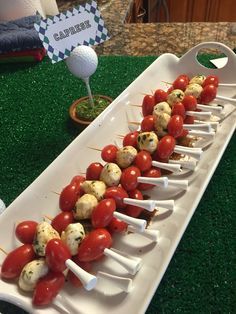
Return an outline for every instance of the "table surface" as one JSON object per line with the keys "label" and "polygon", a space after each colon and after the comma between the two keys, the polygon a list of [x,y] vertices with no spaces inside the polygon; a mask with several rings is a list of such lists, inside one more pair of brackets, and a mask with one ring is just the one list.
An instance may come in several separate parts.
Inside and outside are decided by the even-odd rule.
{"label": "table surface", "polygon": [[[0,186],[0,197],[9,205],[63,150],[85,127],[78,128],[74,126],[68,115],[68,108],[74,100],[86,94],[85,86],[68,72],[63,62],[53,65],[46,58],[42,63],[36,64],[8,65],[0,67],[0,144],[0,167],[1,171]],[[235,313],[236,272],[235,268],[236,256],[236,225],[235,196],[236,178],[235,174],[236,156],[235,134],[224,154],[182,239],[160,284],[147,310],[147,314],[162,313]],[[99,58],[99,66],[91,81],[93,93],[105,94],[114,98],[120,94],[156,57],[150,57],[104,56]],[[4,314],[17,313],[25,313],[0,301],[0,312]],[[119,74],[122,67],[122,76]]]}

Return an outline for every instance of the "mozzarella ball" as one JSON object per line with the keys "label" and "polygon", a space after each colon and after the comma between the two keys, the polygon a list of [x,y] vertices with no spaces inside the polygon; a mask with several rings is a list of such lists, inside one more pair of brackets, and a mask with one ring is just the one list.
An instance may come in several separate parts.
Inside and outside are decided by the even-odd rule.
{"label": "mozzarella ball", "polygon": [[153,109],[153,115],[156,115],[160,113],[168,113],[166,114],[171,115],[171,108],[167,102],[161,102],[157,104],[156,104]]}
{"label": "mozzarella ball", "polygon": [[202,75],[197,75],[199,76],[194,76],[189,82],[189,84],[197,84],[202,85],[204,81],[206,78],[206,76]]}
{"label": "mozzarella ball", "polygon": [[122,168],[126,168],[130,166],[133,162],[137,154],[137,150],[132,146],[125,146],[121,148],[117,151],[116,160],[117,164]]}
{"label": "mozzarella ball", "polygon": [[30,262],[25,265],[21,272],[18,283],[20,288],[24,291],[33,291],[39,279],[47,274],[49,269],[46,263],[45,259],[38,259]]}
{"label": "mozzarella ball", "polygon": [[45,249],[48,241],[55,238],[60,239],[60,236],[58,232],[47,222],[41,222],[43,223],[39,223],[36,228],[36,232],[33,243],[33,247],[36,254],[40,256],[45,256]]}
{"label": "mozzarella ball", "polygon": [[156,130],[159,126],[159,128],[167,129],[167,126],[170,120],[171,116],[169,114],[162,112],[164,113],[160,113],[154,117],[157,117],[154,120],[154,127]]}
{"label": "mozzarella ball", "polygon": [[93,180],[95,181],[89,180],[87,180],[83,182],[81,186],[85,193],[90,194],[91,194],[97,198],[97,200],[101,200],[102,199],[104,195],[106,190],[106,186],[104,182],[99,180]]}
{"label": "mozzarella ball", "polygon": [[174,103],[181,102],[185,95],[183,91],[179,89],[176,89],[174,90],[168,95],[167,100],[168,104],[172,107]]}
{"label": "mozzarella ball", "polygon": [[107,186],[117,186],[119,183],[122,172],[118,165],[114,163],[107,163],[103,168],[100,175],[100,180],[104,182]]}
{"label": "mozzarella ball", "polygon": [[62,232],[61,237],[62,240],[68,247],[72,256],[76,255],[78,252],[78,248],[81,242],[84,238],[85,237],[85,233],[83,225],[79,223],[71,223],[73,224],[69,224],[66,228],[65,231]]}
{"label": "mozzarella ball", "polygon": [[193,83],[194,84],[189,84],[186,89],[185,91],[185,95],[192,95],[196,98],[198,98],[200,95],[203,89],[201,85]]}
{"label": "mozzarella ball", "polygon": [[158,138],[156,134],[153,132],[143,132],[139,134],[137,139],[138,145],[139,150],[145,150],[151,153],[151,154],[156,150],[158,142]]}
{"label": "mozzarella ball", "polygon": [[90,194],[84,194],[84,195],[80,197],[76,203],[75,208],[74,215],[75,219],[79,220],[88,219],[91,217],[91,214],[94,208],[97,206],[98,202],[97,198],[94,195]]}

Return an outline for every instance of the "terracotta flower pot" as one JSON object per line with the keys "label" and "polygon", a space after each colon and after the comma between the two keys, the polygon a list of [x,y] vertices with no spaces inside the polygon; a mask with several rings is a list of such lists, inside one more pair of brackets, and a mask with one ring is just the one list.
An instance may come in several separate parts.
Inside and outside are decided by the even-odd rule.
{"label": "terracotta flower pot", "polygon": [[[69,112],[70,116],[73,121],[78,124],[88,125],[95,119],[91,120],[87,120],[81,117],[79,117],[76,111],[77,106],[82,102],[89,99],[89,97],[88,96],[77,99],[71,106],[70,105]],[[93,95],[93,97],[98,97],[106,100],[110,103],[109,104],[113,101],[110,97],[103,95]]]}

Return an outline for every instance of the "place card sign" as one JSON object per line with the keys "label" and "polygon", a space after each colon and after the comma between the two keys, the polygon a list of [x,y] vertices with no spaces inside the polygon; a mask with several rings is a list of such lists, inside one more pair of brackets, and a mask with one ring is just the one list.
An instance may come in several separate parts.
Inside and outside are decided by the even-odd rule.
{"label": "place card sign", "polygon": [[35,29],[38,31],[40,40],[42,41],[43,45],[52,61],[54,63],[58,62],[67,58],[75,47],[79,45],[86,45],[91,46],[99,44],[109,39],[108,31],[104,25],[104,21],[101,16],[100,12],[97,7],[96,1],[92,1],[74,8],[65,12],[43,19],[40,18],[38,22],[34,24]]}

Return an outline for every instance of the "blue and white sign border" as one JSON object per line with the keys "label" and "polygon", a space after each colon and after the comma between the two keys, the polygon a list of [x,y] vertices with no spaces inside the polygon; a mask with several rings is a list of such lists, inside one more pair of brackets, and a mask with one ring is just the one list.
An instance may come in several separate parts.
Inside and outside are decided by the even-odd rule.
{"label": "blue and white sign border", "polygon": [[[69,56],[71,52],[76,46],[81,45],[93,46],[102,43],[110,38],[108,31],[104,25],[104,21],[101,16],[100,12],[97,7],[97,3],[94,1],[90,1],[92,2],[75,7],[72,9],[67,11],[45,19],[41,19],[36,23],[34,25],[35,29],[38,31],[40,40],[42,41],[43,45],[46,50],[48,55],[54,64],[55,63],[61,61],[65,59]],[[78,15],[79,19],[79,14],[85,12],[95,15],[94,16],[94,21],[97,25],[96,32],[94,38],[87,38],[85,41],[83,38],[82,42],[77,42],[77,45],[70,45],[70,47],[67,47],[62,50],[59,50],[52,46],[47,35],[47,31],[48,27],[54,24],[65,20]]]}

